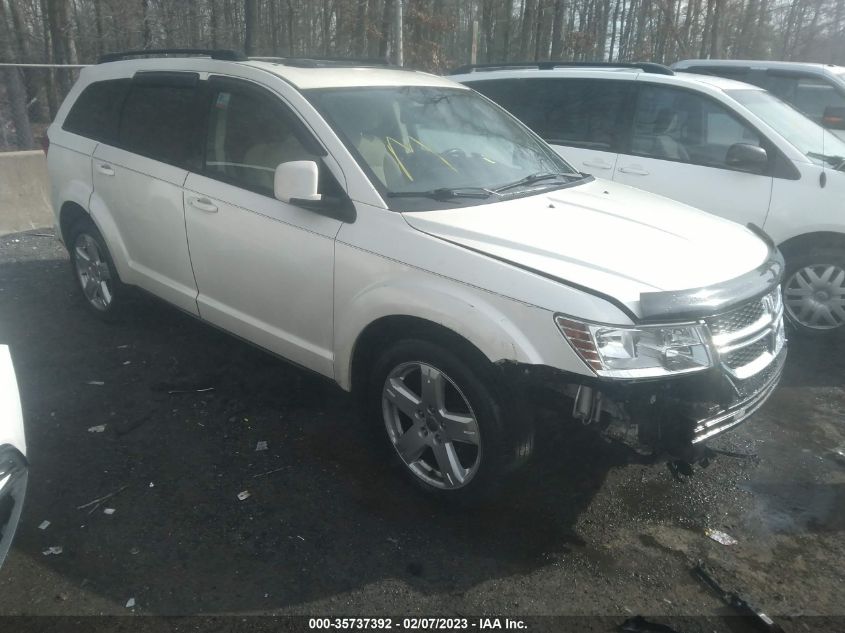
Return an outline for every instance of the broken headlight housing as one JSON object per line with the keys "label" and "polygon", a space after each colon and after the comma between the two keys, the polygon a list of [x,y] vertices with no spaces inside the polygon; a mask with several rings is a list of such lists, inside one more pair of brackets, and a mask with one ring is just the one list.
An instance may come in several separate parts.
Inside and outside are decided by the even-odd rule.
{"label": "broken headlight housing", "polygon": [[711,368],[714,363],[707,333],[702,323],[687,323],[651,326],[616,326],[579,321],[558,314],[554,319],[560,330],[578,354],[598,376],[629,379],[657,377],[694,372]]}

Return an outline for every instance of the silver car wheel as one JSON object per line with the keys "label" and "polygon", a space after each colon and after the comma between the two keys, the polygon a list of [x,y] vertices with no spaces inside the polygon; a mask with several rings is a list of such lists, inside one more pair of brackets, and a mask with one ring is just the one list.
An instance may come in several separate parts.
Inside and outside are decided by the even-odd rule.
{"label": "silver car wheel", "polygon": [[478,422],[467,398],[452,379],[441,370],[422,362],[408,362],[395,367],[389,374],[384,384],[382,398],[383,417],[388,435],[399,456],[413,474],[427,484],[442,489],[456,489],[467,485],[479,469],[482,457]]}
{"label": "silver car wheel", "polygon": [[86,299],[98,310],[106,311],[111,303],[113,296],[111,285],[111,276],[108,265],[104,258],[96,241],[92,236],[83,232],[77,236],[74,245],[74,259],[77,276]]}
{"label": "silver car wheel", "polygon": [[837,265],[829,264],[809,266],[799,269],[787,280],[784,290],[784,305],[792,320],[807,328],[817,330],[828,330],[840,327],[845,323],[845,269]]}

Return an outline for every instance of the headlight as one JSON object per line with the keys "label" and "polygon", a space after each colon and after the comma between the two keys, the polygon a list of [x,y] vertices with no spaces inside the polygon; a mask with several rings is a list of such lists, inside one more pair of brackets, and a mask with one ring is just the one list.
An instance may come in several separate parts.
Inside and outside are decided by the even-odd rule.
{"label": "headlight", "polygon": [[562,333],[585,362],[600,376],[623,378],[642,378],[687,373],[706,369],[713,366],[713,356],[710,351],[703,325],[698,323],[634,327],[621,327],[581,322],[559,315],[554,318]]}

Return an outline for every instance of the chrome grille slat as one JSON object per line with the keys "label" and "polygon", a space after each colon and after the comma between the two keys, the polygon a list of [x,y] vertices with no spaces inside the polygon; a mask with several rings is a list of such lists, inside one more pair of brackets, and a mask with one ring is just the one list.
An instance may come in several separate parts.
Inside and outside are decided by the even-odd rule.
{"label": "chrome grille slat", "polygon": [[727,312],[705,320],[722,363],[727,372],[736,378],[747,379],[765,368],[779,350],[776,348],[782,321],[783,310],[779,286],[764,296],[747,302]]}

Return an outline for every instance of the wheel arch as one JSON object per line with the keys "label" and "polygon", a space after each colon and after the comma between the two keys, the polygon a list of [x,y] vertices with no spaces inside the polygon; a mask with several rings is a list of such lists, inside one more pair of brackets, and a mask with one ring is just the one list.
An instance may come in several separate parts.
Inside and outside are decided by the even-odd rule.
{"label": "wheel arch", "polygon": [[491,360],[484,352],[471,341],[453,330],[439,323],[421,317],[404,314],[393,314],[381,317],[369,323],[355,340],[348,366],[349,370],[346,379],[346,388],[357,394],[363,393],[369,370],[380,350],[394,342],[406,338],[417,338],[441,344],[460,353],[477,362],[482,362]]}
{"label": "wheel arch", "polygon": [[83,206],[76,202],[72,201],[65,201],[61,206],[59,216],[59,226],[62,240],[68,248],[72,247],[68,243],[69,232],[74,225],[82,218],[86,218],[93,221],[89,213]]}
{"label": "wheel arch", "polygon": [[777,246],[783,252],[785,259],[809,251],[814,248],[822,247],[826,247],[842,249],[845,253],[845,234],[831,231],[814,231],[816,232],[805,233],[788,239]]}

